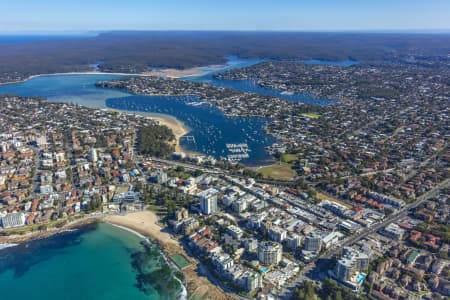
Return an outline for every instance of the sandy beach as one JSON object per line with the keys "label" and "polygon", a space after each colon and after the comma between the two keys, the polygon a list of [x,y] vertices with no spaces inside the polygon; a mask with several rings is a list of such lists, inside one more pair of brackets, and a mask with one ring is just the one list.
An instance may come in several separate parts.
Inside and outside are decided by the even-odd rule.
{"label": "sandy beach", "polygon": [[[175,147],[175,151],[180,152],[184,152],[188,154],[195,155],[200,155],[197,153],[183,149],[180,145],[180,139],[185,135],[190,132],[190,128],[186,126],[183,122],[172,116],[163,114],[142,112],[140,111],[129,111],[125,110],[111,109],[107,108],[107,110],[116,111],[123,113],[128,113],[141,115],[150,117],[156,120],[162,125],[169,127],[173,132],[176,138]],[[34,78],[49,76],[81,75],[113,75],[136,76],[156,76],[149,73],[134,74],[122,73],[108,73],[96,71],[89,71],[85,72],[73,72],[63,73],[45,74],[33,75],[23,80],[19,80],[14,82],[0,83],[0,85],[16,84],[17,83],[25,82]],[[197,73],[196,69],[208,69],[213,67],[199,67],[186,70],[177,70],[173,68],[173,71],[181,71],[187,76],[195,76]],[[172,70],[172,69],[165,69],[158,72],[165,73],[165,70]],[[167,71],[169,75],[171,71]]]}
{"label": "sandy beach", "polygon": [[181,148],[180,143],[180,139],[190,131],[188,127],[183,123],[174,117],[162,115],[151,115],[150,117],[155,120],[159,122],[160,125],[162,125],[166,126],[172,130],[175,136],[176,140],[175,147],[175,151],[180,152],[186,152],[185,150]]}
{"label": "sandy beach", "polygon": [[141,75],[146,76],[154,76],[166,78],[171,78],[176,79],[186,77],[202,76],[213,71],[219,70],[225,67],[226,63],[221,65],[212,65],[200,67],[195,67],[181,70],[181,69],[168,68],[149,71],[141,74]]}
{"label": "sandy beach", "polygon": [[199,268],[197,260],[189,256],[184,250],[180,243],[175,239],[158,224],[158,217],[153,211],[142,211],[140,212],[130,213],[126,215],[112,215],[104,217],[99,216],[82,218],[67,224],[61,228],[53,228],[43,231],[36,231],[20,235],[4,236],[0,236],[0,244],[9,244],[24,243],[31,240],[46,238],[65,231],[75,229],[83,225],[94,222],[106,222],[124,227],[130,229],[143,235],[158,243],[161,249],[166,256],[177,254],[183,255],[192,265],[182,270],[185,277],[185,286],[190,296],[195,295],[197,299],[217,299],[221,300],[230,299],[237,299],[234,295],[226,293],[214,284],[206,277],[199,274]]}
{"label": "sandy beach", "polygon": [[175,151],[179,152],[183,152],[192,155],[201,155],[201,154],[191,151],[185,149],[181,147],[180,143],[180,139],[191,131],[189,127],[181,121],[174,117],[174,116],[156,113],[143,112],[139,111],[133,111],[114,109],[107,108],[107,110],[114,111],[122,113],[131,114],[135,114],[140,115],[151,118],[158,122],[160,125],[164,125],[171,129],[175,136],[176,141],[175,142]]}
{"label": "sandy beach", "polygon": [[179,247],[178,241],[172,238],[170,234],[162,231],[162,228],[158,224],[158,219],[157,215],[153,212],[149,211],[142,211],[140,212],[131,213],[124,215],[113,215],[105,217],[104,221],[129,228],[134,230],[146,236],[148,236],[156,240],[166,246],[172,247],[173,246]]}
{"label": "sandy beach", "polygon": [[191,258],[184,250],[178,241],[173,238],[170,234],[163,230],[163,228],[158,225],[158,217],[153,211],[143,211],[142,212],[130,213],[126,215],[117,215],[105,217],[103,221],[131,229],[158,242],[162,250],[166,255],[181,254],[191,262],[191,266],[183,270],[185,277],[186,285],[189,295],[195,294],[200,299],[235,299],[235,296],[226,293],[208,280],[205,276],[200,275],[198,272],[198,265],[196,260]]}
{"label": "sandy beach", "polygon": [[50,76],[78,75],[108,75],[131,76],[154,76],[166,78],[171,78],[176,79],[186,77],[192,77],[205,75],[210,72],[219,70],[225,67],[226,63],[222,65],[214,65],[194,67],[186,69],[167,68],[138,73],[131,73],[109,72],[103,72],[94,70],[90,71],[69,72],[59,73],[40,74],[32,75],[26,78],[18,80],[7,82],[1,82],[0,85],[5,85],[21,83],[28,81],[35,78]]}
{"label": "sandy beach", "polygon": [[60,76],[81,75],[108,75],[129,76],[150,76],[150,75],[131,73],[114,73],[95,71],[82,71],[78,72],[72,72],[58,73],[40,74],[32,75],[24,79],[15,81],[5,82],[0,83],[0,85],[7,85],[21,83],[31,80],[35,78],[51,76]]}

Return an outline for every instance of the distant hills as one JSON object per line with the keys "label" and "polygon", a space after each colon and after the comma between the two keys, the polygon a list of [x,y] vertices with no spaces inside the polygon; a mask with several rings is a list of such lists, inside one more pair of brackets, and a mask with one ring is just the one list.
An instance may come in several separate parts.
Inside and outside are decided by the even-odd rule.
{"label": "distant hills", "polygon": [[226,62],[227,55],[234,54],[243,57],[260,57],[276,59],[294,59],[357,60],[362,62],[428,60],[447,60],[450,52],[450,34],[368,33],[318,33],[296,32],[219,32],[146,31],[127,32],[103,32],[97,36],[82,38],[78,37],[61,39],[37,40],[27,43],[2,43],[0,49],[0,81],[10,78],[27,76],[35,74],[89,70],[88,65],[98,63],[101,71],[134,73],[143,72],[156,67],[186,68]]}

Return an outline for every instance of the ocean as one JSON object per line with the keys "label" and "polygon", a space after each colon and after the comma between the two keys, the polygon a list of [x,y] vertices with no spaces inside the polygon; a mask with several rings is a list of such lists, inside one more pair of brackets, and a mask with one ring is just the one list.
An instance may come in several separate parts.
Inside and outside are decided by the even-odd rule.
{"label": "ocean", "polygon": [[62,35],[0,35],[0,44],[22,44],[38,42],[55,41],[59,40],[76,39],[80,39],[97,35],[93,33],[94,34],[84,34]]}
{"label": "ocean", "polygon": [[[101,223],[84,226],[77,230],[7,248],[0,250],[0,299],[26,299],[41,300],[63,299],[67,300],[84,299],[108,300],[121,299],[174,299],[184,291],[180,281],[175,277],[176,273],[169,267],[157,246],[147,242],[142,238],[127,231],[108,224]],[[186,124],[192,130],[188,135],[194,137],[195,142],[190,139],[182,139],[181,143],[185,148],[217,157],[225,155],[225,143],[248,143],[251,157],[243,162],[249,165],[267,164],[271,162],[271,158],[264,149],[276,140],[264,132],[265,119],[259,118],[227,118],[219,110],[208,105],[191,105],[199,100],[192,97],[149,97],[133,95],[122,91],[94,87],[96,82],[123,78],[121,75],[66,75],[40,76],[24,82],[0,86],[0,94],[15,94],[21,96],[40,96],[55,102],[75,103],[93,108],[114,108],[167,114],[174,116]],[[201,81],[229,88],[280,97],[290,101],[313,103],[318,105],[329,104],[328,100],[313,99],[304,95],[284,95],[275,90],[262,89],[249,81],[223,81],[212,78],[215,71],[203,76],[183,79]],[[244,60],[232,57],[228,66],[223,69],[248,66],[263,61],[258,59]]]}
{"label": "ocean", "polygon": [[146,300],[161,299],[175,299],[183,290],[179,280],[174,277],[176,271],[168,266],[157,245],[151,243],[141,237],[123,229],[104,223],[97,223],[83,226],[76,230],[55,235],[48,238],[32,241],[13,247],[0,250],[0,299],[21,299],[46,300],[59,299],[72,300],[87,299],[103,300],[126,299]]}

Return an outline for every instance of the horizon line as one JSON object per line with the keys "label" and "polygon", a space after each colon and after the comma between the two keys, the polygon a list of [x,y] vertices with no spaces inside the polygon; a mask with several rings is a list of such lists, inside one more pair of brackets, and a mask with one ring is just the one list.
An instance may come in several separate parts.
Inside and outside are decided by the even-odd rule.
{"label": "horizon line", "polygon": [[137,32],[135,33],[144,32],[208,32],[231,33],[235,32],[237,33],[241,32],[258,33],[293,33],[398,33],[421,34],[441,34],[450,33],[450,28],[447,29],[443,28],[441,29],[437,28],[435,29],[340,29],[326,30],[328,29],[318,30],[276,29],[263,29],[259,30],[251,29],[174,29],[119,29],[97,30],[64,30],[66,29],[58,30],[10,30],[4,31],[0,30],[0,35],[18,36],[19,35],[33,35],[37,36],[50,35],[71,35],[78,36],[97,35],[105,33],[124,32]]}

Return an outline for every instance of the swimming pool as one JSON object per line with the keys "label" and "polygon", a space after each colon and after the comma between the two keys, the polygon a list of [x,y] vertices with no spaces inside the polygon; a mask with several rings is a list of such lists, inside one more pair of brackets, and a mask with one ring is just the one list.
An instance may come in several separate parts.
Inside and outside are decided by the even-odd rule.
{"label": "swimming pool", "polygon": [[362,273],[360,273],[357,278],[357,283],[360,284],[361,284],[364,279],[365,279],[366,275]]}

